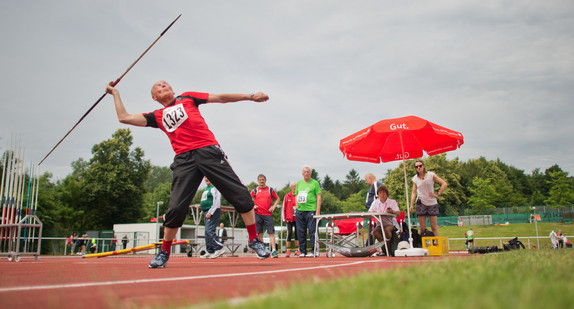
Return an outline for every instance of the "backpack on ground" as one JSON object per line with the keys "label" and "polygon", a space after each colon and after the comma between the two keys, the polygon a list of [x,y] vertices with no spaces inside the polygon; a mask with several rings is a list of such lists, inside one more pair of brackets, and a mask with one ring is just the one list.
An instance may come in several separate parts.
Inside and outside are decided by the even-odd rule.
{"label": "backpack on ground", "polygon": [[421,233],[421,237],[433,237],[435,236],[433,232],[426,229],[424,229]]}
{"label": "backpack on ground", "polygon": [[411,230],[413,241],[413,247],[418,248],[422,248],[422,238],[417,229],[413,228]]}

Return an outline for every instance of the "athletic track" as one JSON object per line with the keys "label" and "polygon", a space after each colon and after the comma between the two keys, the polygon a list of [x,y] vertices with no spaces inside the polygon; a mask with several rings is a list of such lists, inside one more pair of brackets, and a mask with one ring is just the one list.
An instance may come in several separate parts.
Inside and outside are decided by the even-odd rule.
{"label": "athletic track", "polygon": [[23,256],[19,262],[10,262],[4,257],[0,258],[0,308],[14,309],[27,308],[166,308],[165,303],[173,306],[207,304],[214,301],[243,298],[269,292],[274,288],[305,282],[338,278],[363,273],[424,263],[430,263],[468,255],[464,254],[453,254],[442,257],[396,257],[348,258],[340,256],[329,258],[323,256],[316,258],[298,258],[294,257],[260,260],[252,255],[233,257],[223,256],[217,259],[206,260],[195,257],[191,258],[183,255],[172,255],[167,267],[163,269],[148,269],[147,265],[151,259],[151,255],[131,255],[100,258],[62,257],[41,257],[37,263],[33,258]]}

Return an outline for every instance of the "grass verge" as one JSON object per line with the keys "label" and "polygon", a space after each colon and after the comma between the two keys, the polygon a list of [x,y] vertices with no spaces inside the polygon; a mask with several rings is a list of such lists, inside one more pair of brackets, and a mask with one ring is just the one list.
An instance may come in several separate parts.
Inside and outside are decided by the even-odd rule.
{"label": "grass verge", "polygon": [[[517,237],[522,241],[525,246],[528,246],[528,240],[524,237],[536,237],[535,224],[521,223],[518,224],[500,225],[479,225],[471,226],[477,239],[474,245],[483,247],[495,245],[501,247],[501,242],[493,239],[480,239],[483,238],[502,237],[503,242],[511,239]],[[537,223],[538,233],[540,238],[538,243],[535,239],[530,239],[530,247],[539,243],[541,249],[546,249],[551,247],[551,242],[549,238],[550,231],[554,230],[557,234],[560,229],[565,235],[569,236],[574,235],[574,224],[570,223]],[[466,250],[465,240],[452,240],[455,238],[464,238],[469,226],[457,227],[459,226],[447,226],[439,228],[440,236],[450,237],[450,250]],[[569,240],[574,242],[574,239]]]}
{"label": "grass verge", "polygon": [[262,308],[266,309],[299,308],[413,308],[417,307],[436,308],[572,308],[574,304],[574,250],[520,250],[515,251],[473,256],[469,258],[453,258],[438,262],[391,270],[385,270],[324,282],[300,282],[288,288],[278,288],[263,297],[253,297],[237,304],[225,303],[212,304],[205,306],[211,308]]}

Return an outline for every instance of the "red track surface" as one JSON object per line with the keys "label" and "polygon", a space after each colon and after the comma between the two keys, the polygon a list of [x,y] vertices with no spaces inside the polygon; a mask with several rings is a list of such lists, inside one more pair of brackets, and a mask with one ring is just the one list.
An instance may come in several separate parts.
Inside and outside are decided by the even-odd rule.
{"label": "red track surface", "polygon": [[207,260],[182,256],[172,256],[167,267],[163,269],[147,269],[152,256],[131,256],[82,259],[78,257],[41,257],[37,263],[31,258],[23,258],[18,262],[10,262],[4,258],[0,259],[0,307],[13,309],[22,308],[143,308],[166,307],[162,304],[179,305],[192,305],[226,299],[247,297],[254,294],[266,293],[277,287],[321,279],[325,280],[385,269],[437,261],[454,257],[394,258],[350,258],[342,257],[328,258],[323,256],[316,258],[284,258],[259,260],[253,256],[237,257],[222,257],[212,260]]}

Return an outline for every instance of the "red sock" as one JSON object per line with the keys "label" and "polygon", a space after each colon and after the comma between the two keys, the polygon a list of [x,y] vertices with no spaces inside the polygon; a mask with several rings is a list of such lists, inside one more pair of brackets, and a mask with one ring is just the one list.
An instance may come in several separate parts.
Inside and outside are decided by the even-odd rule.
{"label": "red sock", "polygon": [[172,242],[174,241],[169,241],[163,240],[162,247],[161,251],[167,251],[169,256],[170,253],[171,251]]}
{"label": "red sock", "polygon": [[247,231],[249,236],[249,242],[252,242],[255,238],[256,240],[257,236],[256,226],[257,225],[254,224],[246,226]]}

